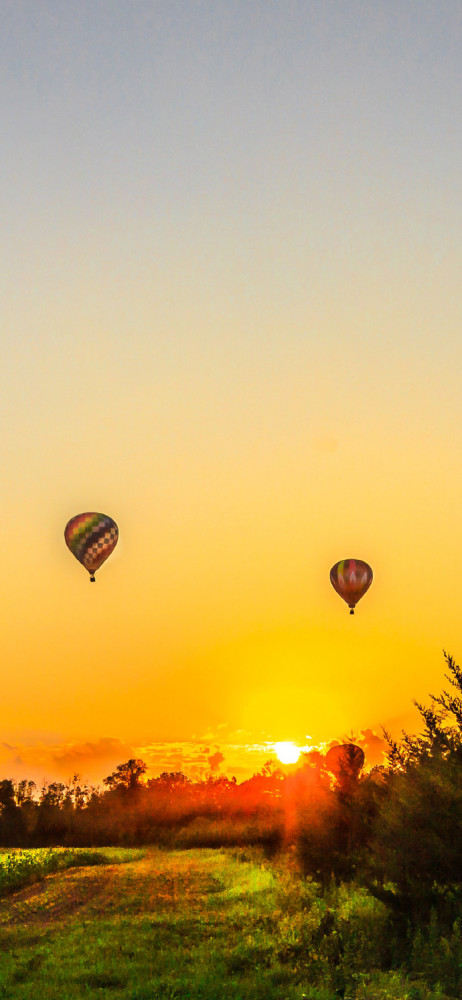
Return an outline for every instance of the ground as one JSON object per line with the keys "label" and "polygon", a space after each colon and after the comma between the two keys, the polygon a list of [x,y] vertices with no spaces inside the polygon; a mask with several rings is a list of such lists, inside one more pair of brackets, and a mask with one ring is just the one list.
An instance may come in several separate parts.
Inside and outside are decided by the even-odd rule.
{"label": "ground", "polygon": [[108,997],[129,1000],[269,1000],[273,998],[301,999],[303,990],[294,986],[291,969],[276,960],[269,935],[275,915],[274,877],[268,866],[240,861],[228,852],[213,850],[165,852],[149,848],[132,863],[74,869],[46,877],[45,881],[26,888],[0,902],[0,946],[3,954],[0,969],[0,997],[18,1000],[73,1000],[83,997]]}

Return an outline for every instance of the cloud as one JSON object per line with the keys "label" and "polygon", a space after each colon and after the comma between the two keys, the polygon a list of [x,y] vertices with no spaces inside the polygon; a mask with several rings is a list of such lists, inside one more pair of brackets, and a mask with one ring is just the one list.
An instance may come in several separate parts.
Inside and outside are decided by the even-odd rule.
{"label": "cloud", "polygon": [[85,781],[99,782],[119,764],[134,756],[133,746],[122,741],[107,736],[93,741],[47,745],[43,743],[13,747],[5,743],[0,744],[0,765],[2,774],[16,780],[27,778],[41,785],[43,781],[67,781],[76,773],[80,774]]}
{"label": "cloud", "polygon": [[141,757],[147,765],[149,776],[155,776],[164,771],[181,771],[189,777],[198,778],[210,769],[209,761],[210,757],[210,746],[204,746],[202,742],[198,743],[192,742],[162,742],[143,745],[137,747],[137,756]]}
{"label": "cloud", "polygon": [[366,765],[370,768],[378,765],[382,765],[386,762],[386,758],[389,750],[389,746],[385,739],[377,734],[371,729],[361,730],[361,737],[355,741],[361,746],[364,752],[366,760]]}
{"label": "cloud", "polygon": [[224,754],[218,749],[213,755],[209,756],[208,761],[211,771],[213,772],[218,770],[221,764],[225,759]]}

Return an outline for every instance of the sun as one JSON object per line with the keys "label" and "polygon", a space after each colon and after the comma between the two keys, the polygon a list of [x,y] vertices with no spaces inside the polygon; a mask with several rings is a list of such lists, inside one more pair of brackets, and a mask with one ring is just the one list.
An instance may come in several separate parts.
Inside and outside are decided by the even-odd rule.
{"label": "sun", "polygon": [[299,758],[301,751],[302,750],[292,742],[285,742],[278,742],[274,744],[274,748],[279,760],[285,764],[289,764],[296,763]]}

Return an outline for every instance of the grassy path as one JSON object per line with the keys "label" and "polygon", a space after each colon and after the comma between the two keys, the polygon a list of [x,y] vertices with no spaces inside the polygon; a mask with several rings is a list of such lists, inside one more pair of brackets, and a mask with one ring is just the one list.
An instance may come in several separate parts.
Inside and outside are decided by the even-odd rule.
{"label": "grassy path", "polygon": [[301,1000],[303,994],[322,997],[304,989],[290,963],[278,961],[273,932],[280,917],[274,876],[266,866],[238,860],[228,852],[205,850],[165,852],[150,848],[130,863],[75,869],[54,875],[0,902],[0,998],[11,1000],[72,1000],[95,997],[129,1000]]}

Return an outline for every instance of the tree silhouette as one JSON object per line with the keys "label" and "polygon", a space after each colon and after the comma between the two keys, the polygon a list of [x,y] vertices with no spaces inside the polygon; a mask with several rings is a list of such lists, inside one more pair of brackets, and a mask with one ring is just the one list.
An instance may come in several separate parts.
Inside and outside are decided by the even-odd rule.
{"label": "tree silhouette", "polygon": [[132,758],[125,763],[118,766],[115,772],[103,779],[103,783],[112,791],[126,791],[133,792],[139,790],[142,786],[140,780],[141,776],[146,772],[147,766],[141,759],[136,759]]}

